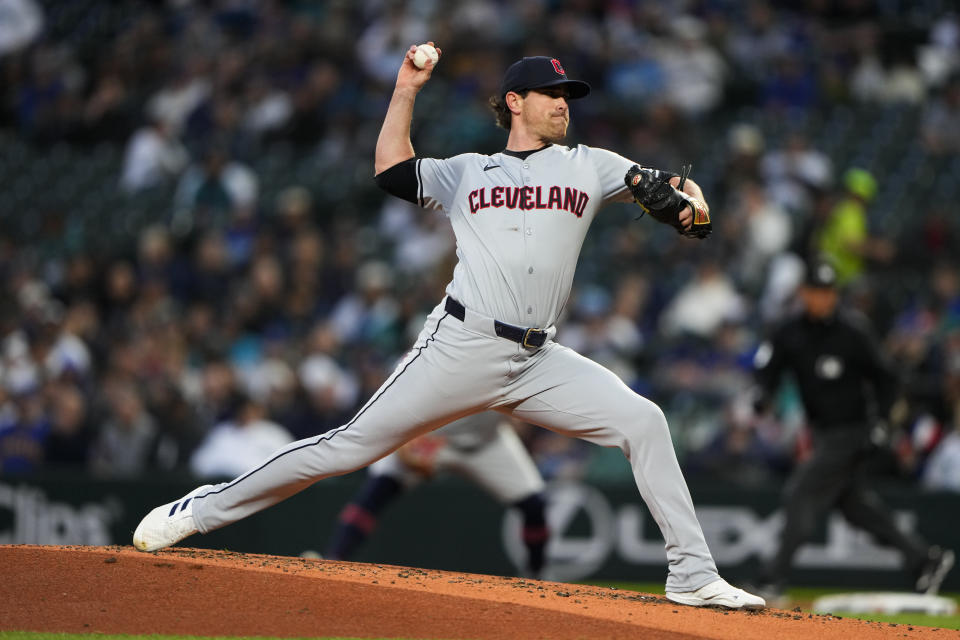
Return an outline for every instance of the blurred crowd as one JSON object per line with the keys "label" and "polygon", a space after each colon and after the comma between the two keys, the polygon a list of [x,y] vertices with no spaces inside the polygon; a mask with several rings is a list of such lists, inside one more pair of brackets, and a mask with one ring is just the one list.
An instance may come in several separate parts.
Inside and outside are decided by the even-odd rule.
{"label": "blurred crowd", "polygon": [[[785,474],[805,453],[804,424],[795,392],[785,387],[773,416],[754,416],[742,398],[751,383],[751,355],[769,327],[791,311],[805,258],[825,253],[839,268],[847,306],[867,315],[904,380],[905,407],[895,421],[886,471],[937,488],[960,489],[960,235],[952,203],[918,193],[893,234],[870,217],[882,184],[902,178],[839,165],[790,122],[843,105],[899,104],[920,112],[913,144],[931,157],[947,159],[960,152],[960,20],[935,3],[850,0],[682,2],[682,12],[658,2],[619,0],[277,2],[244,0],[125,2],[0,0],[0,94],[0,129],[36,146],[113,144],[125,150],[115,187],[129,194],[161,190],[169,203],[169,217],[140,231],[136,243],[105,253],[44,251],[5,233],[0,239],[3,304],[0,315],[0,474],[13,474],[69,466],[110,478],[181,469],[212,476],[237,474],[284,443],[341,425],[377,390],[442,295],[455,261],[453,236],[444,218],[383,195],[368,209],[327,200],[294,179],[270,198],[263,197],[257,164],[280,143],[356,170],[371,191],[373,147],[400,59],[407,45],[434,39],[445,53],[418,105],[413,142],[422,156],[499,150],[505,138],[483,106],[507,65],[522,55],[551,54],[596,89],[589,99],[573,105],[572,141],[610,148],[647,165],[675,168],[719,140],[721,159],[703,167],[717,230],[705,243],[684,241],[625,205],[600,215],[586,242],[573,292],[557,340],[606,365],[666,410],[686,473],[756,485]],[[518,425],[543,472],[549,477],[609,474],[608,457],[582,443]],[[749,120],[717,128],[717,117],[747,106],[783,121],[784,135],[771,140]]]}

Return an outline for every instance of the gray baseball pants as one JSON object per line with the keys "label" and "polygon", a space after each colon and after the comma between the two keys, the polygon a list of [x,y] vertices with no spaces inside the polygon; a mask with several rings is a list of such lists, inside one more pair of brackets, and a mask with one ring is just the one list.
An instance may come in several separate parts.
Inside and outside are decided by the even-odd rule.
{"label": "gray baseball pants", "polygon": [[382,386],[348,423],[326,433],[292,443],[233,481],[217,485],[194,499],[194,517],[198,530],[205,533],[239,520],[283,500],[325,478],[358,470],[385,456],[413,438],[469,414],[492,408],[568,436],[578,437],[601,446],[620,448],[629,460],[638,489],[665,538],[668,563],[667,591],[694,591],[719,577],[694,511],[693,504],[674,451],[666,419],[657,405],[630,390],[615,374],[579,354],[550,340],[535,351],[495,335],[492,320],[467,311],[464,322],[448,314],[440,303],[429,316],[415,344]]}

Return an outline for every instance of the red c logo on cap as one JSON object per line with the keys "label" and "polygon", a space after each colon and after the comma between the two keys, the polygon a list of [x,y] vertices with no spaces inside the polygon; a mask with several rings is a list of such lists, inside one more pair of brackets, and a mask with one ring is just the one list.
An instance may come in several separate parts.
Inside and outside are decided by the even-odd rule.
{"label": "red c logo on cap", "polygon": [[565,75],[565,72],[558,59],[551,59],[551,63],[556,72],[560,75]]}

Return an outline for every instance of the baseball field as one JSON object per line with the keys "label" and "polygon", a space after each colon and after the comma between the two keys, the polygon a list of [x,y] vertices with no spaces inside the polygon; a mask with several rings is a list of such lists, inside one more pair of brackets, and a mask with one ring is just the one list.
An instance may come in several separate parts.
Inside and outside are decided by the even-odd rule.
{"label": "baseball field", "polygon": [[775,638],[786,639],[960,638],[960,631],[912,624],[870,621],[772,608],[758,613],[682,608],[656,595],[622,589],[410,568],[180,548],[149,554],[139,553],[128,547],[51,547],[13,545],[0,547],[0,564],[5,579],[0,582],[0,638],[29,639],[94,634],[232,637],[503,639],[647,638],[675,640],[701,638],[746,640]]}

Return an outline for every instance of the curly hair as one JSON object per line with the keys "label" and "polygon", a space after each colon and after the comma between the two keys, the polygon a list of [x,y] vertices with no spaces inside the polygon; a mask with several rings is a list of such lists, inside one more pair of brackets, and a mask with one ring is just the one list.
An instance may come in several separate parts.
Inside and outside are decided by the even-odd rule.
{"label": "curly hair", "polygon": [[[496,125],[501,128],[510,131],[511,127],[511,121],[512,113],[507,106],[503,97],[498,95],[494,95],[489,98],[488,103],[489,107],[494,113]],[[528,90],[525,90],[516,92],[522,97],[526,97]]]}

